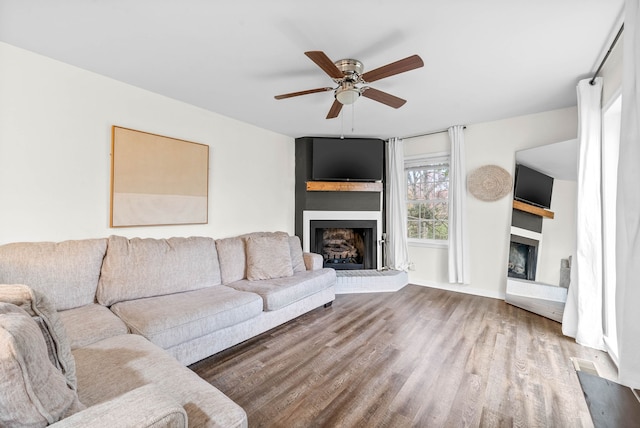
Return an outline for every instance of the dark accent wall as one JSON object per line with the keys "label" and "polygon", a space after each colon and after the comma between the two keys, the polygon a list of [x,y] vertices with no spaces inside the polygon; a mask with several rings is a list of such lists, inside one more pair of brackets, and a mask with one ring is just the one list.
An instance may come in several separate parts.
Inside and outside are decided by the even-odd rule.
{"label": "dark accent wall", "polygon": [[542,233],[543,218],[540,216],[514,209],[513,208],[512,217],[512,226],[532,231],[539,233]]}
{"label": "dark accent wall", "polygon": [[[384,204],[381,200],[380,192],[306,192],[306,182],[312,180],[312,146],[314,140],[322,141],[321,137],[303,137],[295,139],[295,234],[302,239],[303,231],[303,211],[307,210],[328,211],[383,211]],[[383,220],[383,231],[385,230]]]}

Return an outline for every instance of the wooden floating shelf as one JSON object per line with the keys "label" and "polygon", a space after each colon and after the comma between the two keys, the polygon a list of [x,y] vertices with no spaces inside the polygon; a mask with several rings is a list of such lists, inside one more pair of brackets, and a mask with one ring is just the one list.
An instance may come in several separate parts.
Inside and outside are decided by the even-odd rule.
{"label": "wooden floating shelf", "polygon": [[516,200],[513,200],[513,208],[522,211],[530,213],[536,215],[548,218],[553,219],[555,214],[551,211]]}
{"label": "wooden floating shelf", "polygon": [[333,182],[311,181],[306,182],[306,191],[341,191],[374,192],[382,192],[383,188],[383,184],[380,182]]}

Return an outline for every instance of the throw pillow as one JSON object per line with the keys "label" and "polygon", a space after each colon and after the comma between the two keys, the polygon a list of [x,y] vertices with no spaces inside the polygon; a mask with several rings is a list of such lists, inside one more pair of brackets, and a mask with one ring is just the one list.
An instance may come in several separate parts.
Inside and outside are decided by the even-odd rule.
{"label": "throw pillow", "polygon": [[84,408],[78,399],[77,392],[69,388],[63,374],[52,365],[47,354],[47,347],[39,327],[31,316],[17,305],[1,302],[0,307],[0,392],[0,427],[43,427],[58,421]]}
{"label": "throw pillow", "polygon": [[291,261],[291,254],[288,236],[277,235],[271,236],[251,236],[246,238],[247,270],[247,279],[252,281],[259,280],[293,276],[293,269]]}
{"label": "throw pillow", "polygon": [[306,271],[306,267],[304,261],[303,253],[299,237],[294,235],[294,236],[289,237],[290,251],[293,270],[294,273],[298,272],[302,272]]}
{"label": "throw pillow", "polygon": [[50,361],[65,377],[68,385],[71,389],[76,390],[77,384],[75,361],[72,355],[70,344],[65,328],[57,312],[44,295],[25,285],[17,284],[10,285],[0,285],[0,302],[10,303],[21,308],[29,314],[40,328],[46,344]]}

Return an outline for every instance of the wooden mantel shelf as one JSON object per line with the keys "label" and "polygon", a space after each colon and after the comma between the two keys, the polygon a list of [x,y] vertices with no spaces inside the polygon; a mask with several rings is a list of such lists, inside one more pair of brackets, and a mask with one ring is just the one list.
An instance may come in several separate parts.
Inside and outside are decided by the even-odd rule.
{"label": "wooden mantel shelf", "polygon": [[536,215],[552,219],[554,218],[554,212],[516,200],[513,200],[513,208],[522,211],[530,213]]}
{"label": "wooden mantel shelf", "polygon": [[334,182],[312,181],[308,181],[306,184],[306,191],[346,191],[369,192],[382,192],[383,186],[381,182]]}

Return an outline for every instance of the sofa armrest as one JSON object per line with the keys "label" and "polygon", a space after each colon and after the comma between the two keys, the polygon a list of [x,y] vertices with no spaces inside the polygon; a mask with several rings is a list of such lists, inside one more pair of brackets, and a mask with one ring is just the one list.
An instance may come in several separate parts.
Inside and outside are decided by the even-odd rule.
{"label": "sofa armrest", "polygon": [[95,405],[51,425],[52,427],[59,428],[103,427],[107,426],[112,428],[165,427],[188,427],[186,410],[172,397],[160,390],[153,383],[138,388],[103,403]]}
{"label": "sofa armrest", "polygon": [[320,254],[305,252],[304,251],[303,255],[305,266],[307,270],[317,270],[323,268],[323,258]]}

